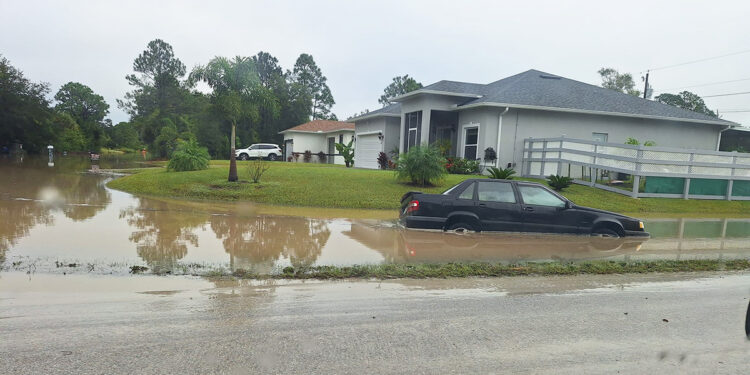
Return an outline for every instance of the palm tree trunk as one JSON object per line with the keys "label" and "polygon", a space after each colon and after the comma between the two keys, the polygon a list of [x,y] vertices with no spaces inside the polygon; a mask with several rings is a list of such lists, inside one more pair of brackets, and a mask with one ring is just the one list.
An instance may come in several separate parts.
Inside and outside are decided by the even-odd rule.
{"label": "palm tree trunk", "polygon": [[230,164],[228,180],[230,182],[234,182],[238,181],[237,169],[235,151],[235,141],[236,125],[234,121],[232,123],[231,139],[230,142],[231,146],[230,159]]}

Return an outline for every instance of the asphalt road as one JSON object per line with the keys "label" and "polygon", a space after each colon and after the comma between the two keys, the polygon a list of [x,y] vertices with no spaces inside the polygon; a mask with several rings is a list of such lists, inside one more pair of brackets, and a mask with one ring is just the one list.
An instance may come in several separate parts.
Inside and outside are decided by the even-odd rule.
{"label": "asphalt road", "polygon": [[333,374],[392,373],[396,374],[481,373],[643,374],[647,373],[746,374],[750,371],[750,344],[744,331],[750,286],[750,274],[710,275],[515,278],[371,282],[212,282],[201,279],[140,276],[131,277],[32,275],[0,273],[0,374],[87,374],[228,373]]}

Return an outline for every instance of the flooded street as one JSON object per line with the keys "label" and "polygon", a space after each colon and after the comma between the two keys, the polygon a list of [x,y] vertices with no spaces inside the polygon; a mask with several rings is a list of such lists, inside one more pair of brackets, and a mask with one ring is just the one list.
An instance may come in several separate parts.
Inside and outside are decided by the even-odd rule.
{"label": "flooded street", "polygon": [[750,257],[750,218],[651,218],[644,221],[652,239],[606,239],[577,236],[498,234],[459,235],[450,233],[404,230],[395,223],[396,211],[334,210],[263,206],[246,203],[181,202],[135,196],[106,188],[106,182],[115,177],[108,173],[91,173],[112,168],[146,167],[135,157],[105,158],[95,165],[83,157],[68,156],[56,159],[54,166],[48,166],[45,159],[0,159],[0,262],[4,271],[65,273],[124,274],[133,266],[144,266],[157,273],[202,274],[218,269],[231,270],[241,269],[258,274],[275,273],[287,266],[340,265],[392,263],[424,263],[470,261],[512,262],[535,261],[554,261],[571,262],[598,259],[729,259]]}

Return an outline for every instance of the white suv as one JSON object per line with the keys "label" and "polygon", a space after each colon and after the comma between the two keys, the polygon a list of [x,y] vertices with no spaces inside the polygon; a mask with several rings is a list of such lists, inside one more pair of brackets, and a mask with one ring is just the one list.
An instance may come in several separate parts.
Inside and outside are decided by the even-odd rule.
{"label": "white suv", "polygon": [[254,144],[249,147],[244,149],[239,149],[235,150],[235,156],[241,160],[247,160],[251,158],[267,158],[268,160],[275,161],[283,154],[279,146],[275,144]]}

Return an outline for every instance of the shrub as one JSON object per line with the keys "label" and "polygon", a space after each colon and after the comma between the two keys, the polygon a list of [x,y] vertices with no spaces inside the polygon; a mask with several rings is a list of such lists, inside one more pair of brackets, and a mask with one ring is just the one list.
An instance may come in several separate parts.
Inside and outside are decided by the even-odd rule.
{"label": "shrub", "polygon": [[490,178],[494,179],[509,180],[513,179],[512,175],[516,173],[514,169],[510,168],[502,169],[495,167],[488,168]]}
{"label": "shrub", "polygon": [[388,165],[389,161],[387,154],[384,152],[380,152],[377,159],[378,164],[380,169],[384,170],[388,168],[389,164]]}
{"label": "shrub", "polygon": [[292,162],[294,159],[294,157],[292,156],[288,156],[287,158],[287,162]]}
{"label": "shrub", "polygon": [[352,147],[353,139],[346,145],[342,143],[336,143],[335,146],[336,150],[341,154],[344,159],[346,167],[352,167],[354,164],[354,148]]}
{"label": "shrub", "polygon": [[321,151],[316,154],[318,157],[320,163],[326,163],[327,161],[327,154],[322,151]]}
{"label": "shrub", "polygon": [[187,141],[179,141],[179,142],[166,168],[170,171],[191,171],[207,169],[210,157],[206,148],[199,146],[195,140],[191,140]]}
{"label": "shrub", "polygon": [[450,152],[452,145],[451,141],[447,139],[443,139],[433,143],[434,146],[438,148],[440,152],[443,157],[447,157]]}
{"label": "shrub", "polygon": [[442,178],[446,171],[444,166],[445,160],[440,153],[439,149],[435,147],[430,147],[416,146],[409,149],[407,153],[400,155],[396,169],[396,174],[399,179],[408,181],[414,184],[422,186],[430,185]]}
{"label": "shrub", "polygon": [[446,161],[445,168],[449,174],[469,174],[478,173],[479,171],[480,164],[478,160],[474,160],[459,158],[447,158]]}
{"label": "shrub", "polygon": [[248,169],[249,175],[253,183],[259,183],[264,172],[270,168],[270,164],[265,162],[263,158],[258,158],[249,162]]}
{"label": "shrub", "polygon": [[300,154],[298,153],[293,153],[294,161],[297,162],[299,158]]}
{"label": "shrub", "polygon": [[573,180],[569,177],[557,175],[550,175],[547,179],[548,183],[550,187],[557,191],[561,191],[566,188],[570,186]]}
{"label": "shrub", "polygon": [[306,150],[303,155],[303,160],[305,163],[309,163],[311,161],[312,157],[312,153],[310,150]]}

